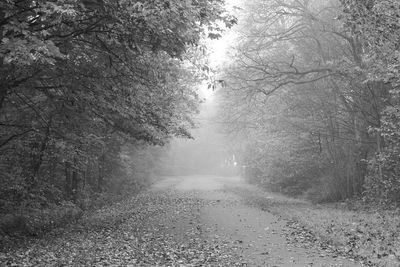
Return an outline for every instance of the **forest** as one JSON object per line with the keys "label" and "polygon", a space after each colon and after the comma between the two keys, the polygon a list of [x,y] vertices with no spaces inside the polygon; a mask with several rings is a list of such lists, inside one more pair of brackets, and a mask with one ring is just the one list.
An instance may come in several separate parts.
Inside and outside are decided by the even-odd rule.
{"label": "forest", "polygon": [[[47,231],[77,220],[84,215],[144,192],[162,175],[186,175],[200,166],[200,174],[230,176],[235,173],[260,189],[313,203],[357,203],[353,209],[374,208],[398,212],[400,201],[400,0],[274,0],[232,1],[238,4],[228,10],[224,0],[7,0],[0,3],[0,241],[16,232],[26,236],[39,236]],[[177,139],[192,140],[199,124],[199,113],[204,100],[199,91],[204,84],[214,95],[215,119],[218,123],[197,130],[203,134],[198,146],[188,146],[191,150],[184,155],[172,148]],[[214,67],[210,62],[219,55],[211,54],[208,41],[223,39],[226,33],[233,33],[223,64]],[[171,153],[184,162],[193,154],[195,158],[181,173],[171,168]],[[148,202],[129,204],[141,215],[139,207]],[[160,207],[170,202],[151,197]],[[189,198],[190,207],[196,207],[197,202]],[[211,129],[218,129],[218,135],[210,133]],[[174,207],[181,207],[181,197]],[[119,217],[111,212],[110,218]]]}
{"label": "forest", "polygon": [[[139,191],[150,184],[164,145],[173,137],[191,138],[190,129],[195,125],[194,118],[201,100],[196,91],[196,84],[208,75],[203,38],[219,38],[223,27],[231,27],[237,20],[225,12],[223,2],[219,0],[203,1],[162,1],[54,0],[12,0],[0,2],[0,210],[3,231],[10,231],[24,224],[24,230],[32,234],[80,215],[83,210],[99,207],[112,199]],[[34,218],[49,217],[37,227]]]}
{"label": "forest", "polygon": [[220,120],[224,123],[222,129],[230,136],[235,152],[240,158],[242,174],[249,180],[266,188],[292,196],[304,197],[317,203],[358,199],[370,204],[375,204],[387,207],[397,207],[400,202],[400,146],[399,66],[400,58],[399,48],[400,34],[400,2],[396,0],[373,1],[347,0],[336,1],[332,0],[272,0],[268,1],[246,1],[238,18],[241,24],[236,28],[237,34],[228,59],[218,76],[224,83],[224,89],[219,90]]}

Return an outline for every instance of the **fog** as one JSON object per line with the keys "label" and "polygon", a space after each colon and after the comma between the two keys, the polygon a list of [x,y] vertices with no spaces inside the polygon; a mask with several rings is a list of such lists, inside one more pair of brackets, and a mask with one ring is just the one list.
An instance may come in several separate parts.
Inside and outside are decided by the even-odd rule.
{"label": "fog", "polygon": [[220,128],[217,117],[217,111],[218,103],[214,91],[210,89],[204,89],[208,87],[204,85],[199,94],[204,100],[200,107],[200,111],[196,119],[197,127],[191,131],[193,139],[188,139],[176,138],[172,140],[168,147],[164,164],[164,174],[169,175],[196,175],[200,174],[209,175],[237,175],[237,162],[233,150]]}

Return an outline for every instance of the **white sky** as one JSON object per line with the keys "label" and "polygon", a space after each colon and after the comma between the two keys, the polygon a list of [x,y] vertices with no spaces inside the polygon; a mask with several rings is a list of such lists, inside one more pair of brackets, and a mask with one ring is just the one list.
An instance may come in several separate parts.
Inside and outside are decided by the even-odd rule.
{"label": "white sky", "polygon": [[[228,29],[224,32],[222,37],[216,40],[209,40],[208,45],[211,53],[210,56],[210,61],[211,67],[216,68],[222,65],[227,58],[227,50],[232,46],[237,35],[235,31],[234,26],[232,29]],[[243,0],[226,0],[226,9],[232,14],[238,13],[237,12],[234,7],[239,6]]]}
{"label": "white sky", "polygon": [[[227,29],[222,35],[222,37],[216,40],[208,40],[207,45],[210,53],[209,58],[210,67],[215,70],[216,70],[226,62],[229,60],[228,52],[234,43],[234,41],[237,36],[234,29]],[[201,97],[205,98],[207,102],[211,102],[213,98],[214,92],[213,90],[207,88],[207,84],[205,83],[201,86],[200,93]],[[243,0],[226,0],[226,7],[229,12],[235,13],[234,6],[240,6]]]}

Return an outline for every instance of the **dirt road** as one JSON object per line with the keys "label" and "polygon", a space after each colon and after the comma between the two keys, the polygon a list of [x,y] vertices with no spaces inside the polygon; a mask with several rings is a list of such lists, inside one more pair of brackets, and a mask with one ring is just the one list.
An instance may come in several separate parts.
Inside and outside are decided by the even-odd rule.
{"label": "dirt road", "polygon": [[289,236],[293,234],[284,220],[249,203],[248,197],[261,201],[273,197],[247,184],[238,178],[209,176],[191,176],[189,177],[169,177],[155,184],[151,189],[136,196],[129,200],[98,211],[85,218],[78,224],[55,232],[38,240],[34,240],[16,249],[0,253],[0,265],[17,266],[362,266],[351,260],[342,258],[338,255],[330,254],[308,244],[306,249],[301,243],[291,243]]}
{"label": "dirt road", "polygon": [[247,193],[253,193],[252,197],[256,196],[260,198],[272,198],[269,194],[255,188],[237,177],[195,176],[190,177],[170,178],[156,185],[153,190],[164,190],[168,188],[176,189],[177,194],[184,192],[192,195],[209,203],[200,209],[199,218],[199,224],[202,230],[202,238],[224,248],[226,253],[235,254],[236,258],[244,265],[251,266],[361,266],[353,261],[337,257],[337,255],[330,255],[319,250],[301,248],[301,244],[289,244],[285,236],[291,232],[286,226],[285,221],[270,213],[248,205],[244,195],[234,193],[245,189]]}

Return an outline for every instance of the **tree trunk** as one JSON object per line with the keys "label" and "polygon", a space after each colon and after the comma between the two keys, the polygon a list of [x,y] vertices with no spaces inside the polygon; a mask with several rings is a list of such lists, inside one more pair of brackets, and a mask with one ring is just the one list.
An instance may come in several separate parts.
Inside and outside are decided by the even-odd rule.
{"label": "tree trunk", "polygon": [[72,184],[71,167],[71,163],[69,162],[65,162],[65,189],[66,197],[69,198],[72,196]]}
{"label": "tree trunk", "polygon": [[[381,144],[381,137],[380,133],[378,133],[376,134],[377,138],[377,150],[379,155],[380,155],[382,151]],[[378,163],[379,177],[382,182],[383,179],[383,175],[382,170],[381,163],[379,160]]]}
{"label": "tree trunk", "polygon": [[[0,111],[2,110],[4,101],[5,101],[5,98],[7,94],[7,92],[6,88],[4,88],[1,84],[0,87]],[[2,63],[0,63],[0,71],[1,69]],[[2,58],[0,58],[1,62],[2,60]]]}
{"label": "tree trunk", "polygon": [[74,166],[72,170],[71,188],[72,196],[73,200],[77,202],[79,190],[79,174],[77,168]]}
{"label": "tree trunk", "polygon": [[105,156],[104,154],[99,158],[98,163],[98,169],[97,186],[97,190],[98,192],[102,192],[104,184],[104,174],[105,168],[104,169],[105,160]]}
{"label": "tree trunk", "polygon": [[[2,62],[4,61],[3,57],[0,57],[0,74],[4,74],[1,76],[0,77],[0,114],[3,107],[4,102],[7,94],[7,88],[6,84],[4,84],[5,80],[3,67],[4,63]],[[0,21],[3,21],[5,16],[4,12],[0,10]],[[4,39],[3,38],[3,28],[0,28],[0,40]]]}
{"label": "tree trunk", "polygon": [[28,182],[30,189],[34,188],[37,184],[37,180],[40,168],[43,162],[43,158],[45,154],[49,140],[50,140],[50,136],[51,118],[47,126],[44,139],[41,144],[38,155],[36,155],[34,161],[32,165],[32,173]]}

